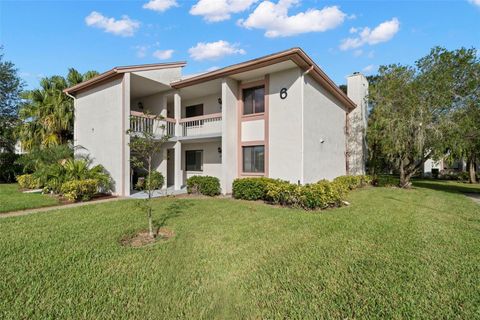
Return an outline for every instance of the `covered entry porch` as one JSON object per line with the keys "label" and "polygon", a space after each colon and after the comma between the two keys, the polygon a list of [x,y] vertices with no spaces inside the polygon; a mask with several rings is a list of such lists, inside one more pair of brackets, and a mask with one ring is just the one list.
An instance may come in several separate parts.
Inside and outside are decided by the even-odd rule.
{"label": "covered entry porch", "polygon": [[[162,174],[165,180],[163,188],[163,192],[168,191],[177,192],[185,189],[187,179],[192,176],[198,175],[213,176],[221,179],[222,171],[222,146],[221,136],[215,137],[191,139],[172,138],[170,141],[166,142],[158,155],[154,160],[154,169]],[[138,193],[136,186],[139,178],[146,176],[146,172],[131,167],[131,183],[132,187],[131,194]]]}

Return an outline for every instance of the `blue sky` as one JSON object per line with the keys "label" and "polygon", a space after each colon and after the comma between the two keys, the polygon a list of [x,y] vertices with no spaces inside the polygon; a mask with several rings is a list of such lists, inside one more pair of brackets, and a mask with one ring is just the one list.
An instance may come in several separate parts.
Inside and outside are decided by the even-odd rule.
{"label": "blue sky", "polygon": [[430,1],[382,1],[274,0],[270,1],[240,0],[216,0],[72,1],[0,1],[0,42],[4,47],[5,57],[16,64],[29,88],[38,86],[38,77],[57,74],[65,75],[68,68],[73,67],[82,72],[89,70],[105,71],[115,66],[184,60],[188,62],[183,74],[195,73],[228,65],[297,46],[303,48],[336,83],[345,83],[345,76],[355,71],[362,71],[367,74],[374,73],[379,65],[394,63],[410,64],[430,51],[431,47],[438,45],[453,49],[463,46],[480,48],[480,0]]}

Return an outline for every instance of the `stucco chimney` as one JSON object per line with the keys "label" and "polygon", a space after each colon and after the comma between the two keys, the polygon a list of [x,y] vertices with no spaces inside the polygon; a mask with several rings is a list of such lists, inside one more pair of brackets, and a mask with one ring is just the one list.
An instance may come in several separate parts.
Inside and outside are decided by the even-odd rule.
{"label": "stucco chimney", "polygon": [[365,76],[358,72],[356,72],[347,77],[347,94],[350,99],[357,104],[357,107],[349,113],[347,117],[348,133],[347,139],[348,165],[348,174],[356,175],[365,174],[366,170],[365,166],[367,158],[366,131],[367,123],[367,110],[368,82]]}

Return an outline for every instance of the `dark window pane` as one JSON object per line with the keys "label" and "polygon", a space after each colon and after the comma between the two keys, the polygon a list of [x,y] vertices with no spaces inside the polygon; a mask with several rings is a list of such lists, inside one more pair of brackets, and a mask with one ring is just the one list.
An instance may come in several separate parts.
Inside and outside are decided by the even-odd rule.
{"label": "dark window pane", "polygon": [[255,104],[254,113],[263,113],[264,111],[264,88],[262,87],[255,89]]}
{"label": "dark window pane", "polygon": [[203,151],[201,150],[190,150],[185,152],[185,169],[188,171],[203,171]]}
{"label": "dark window pane", "polygon": [[243,147],[243,172],[247,172],[262,173],[264,172],[264,164],[265,160],[264,151],[264,146],[250,146],[246,147]]}
{"label": "dark window pane", "polygon": [[187,106],[185,112],[185,114],[186,118],[199,116],[203,115],[203,104],[198,104],[200,105]]}
{"label": "dark window pane", "polygon": [[264,172],[264,147],[262,146],[258,146],[254,148],[254,166],[255,164],[254,172]]}
{"label": "dark window pane", "polygon": [[252,148],[248,147],[244,147],[243,150],[243,172],[252,172],[253,168],[252,169],[253,159],[252,152]]}
{"label": "dark window pane", "polygon": [[243,114],[245,115],[254,113],[253,112],[253,104],[254,94],[254,90],[250,89],[247,89],[243,90]]}

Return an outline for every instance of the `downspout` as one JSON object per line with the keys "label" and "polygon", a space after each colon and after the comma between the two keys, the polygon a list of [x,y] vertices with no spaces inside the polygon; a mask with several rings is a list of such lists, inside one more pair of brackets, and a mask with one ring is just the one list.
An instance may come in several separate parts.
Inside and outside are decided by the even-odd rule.
{"label": "downspout", "polygon": [[305,82],[304,80],[306,75],[307,75],[313,70],[314,66],[315,65],[311,65],[308,69],[301,74],[301,165],[300,163],[301,167],[300,184],[304,184],[304,160],[305,162],[304,155],[304,133],[305,135],[304,128],[304,98],[305,92],[304,90]]}
{"label": "downspout", "polygon": [[348,175],[350,174],[349,170],[350,172],[349,157],[350,159],[349,144],[350,132],[349,117],[348,119],[349,113],[347,109],[345,116],[345,163],[346,175]]}

